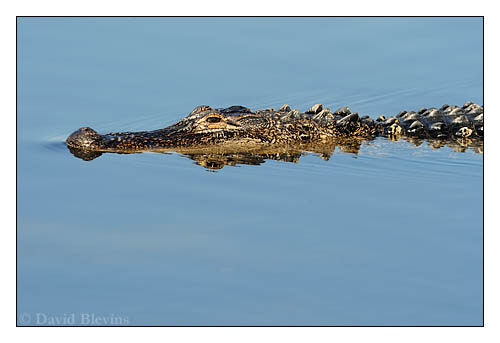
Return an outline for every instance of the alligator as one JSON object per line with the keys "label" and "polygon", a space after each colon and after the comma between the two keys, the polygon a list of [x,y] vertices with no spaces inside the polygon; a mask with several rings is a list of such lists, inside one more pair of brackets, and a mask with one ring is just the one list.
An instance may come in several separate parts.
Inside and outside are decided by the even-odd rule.
{"label": "alligator", "polygon": [[[67,146],[74,155],[85,160],[91,160],[106,152],[123,153],[132,153],[146,151],[164,152],[175,151],[183,153],[198,161],[210,155],[220,162],[214,163],[216,169],[230,160],[251,164],[256,164],[249,154],[259,161],[277,156],[299,155],[304,151],[320,152],[328,156],[336,145],[357,152],[361,143],[382,136],[395,140],[403,138],[418,145],[425,139],[435,148],[446,144],[460,147],[459,151],[470,146],[478,152],[482,152],[484,132],[484,114],[483,107],[468,100],[463,106],[450,105],[446,104],[439,108],[422,108],[417,111],[402,111],[395,115],[386,117],[382,114],[375,120],[369,116],[362,116],[345,106],[332,111],[321,104],[316,104],[304,112],[300,112],[286,104],[277,110],[271,108],[253,111],[244,106],[233,106],[225,108],[212,108],[206,105],[197,107],[187,116],[171,126],[151,131],[127,132],[113,132],[101,135],[89,127],[84,127],[72,133],[66,140]],[[206,166],[210,167],[211,163],[206,161]]]}

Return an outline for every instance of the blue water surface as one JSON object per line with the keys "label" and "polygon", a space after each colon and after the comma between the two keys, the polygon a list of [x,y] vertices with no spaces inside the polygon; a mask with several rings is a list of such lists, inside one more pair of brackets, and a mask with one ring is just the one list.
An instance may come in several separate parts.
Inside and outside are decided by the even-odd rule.
{"label": "blue water surface", "polygon": [[174,123],[201,103],[219,107],[241,104],[252,108],[278,107],[285,103],[303,111],[316,102],[334,108],[348,104],[352,110],[373,117],[448,103],[461,105],[468,100],[483,104],[482,18],[18,18],[18,185],[18,285],[18,325],[483,325],[483,245],[482,222],[483,200],[483,155],[474,151],[456,152],[450,146],[435,150],[425,143],[417,147],[405,141],[393,142],[381,138],[362,146],[357,155],[336,150],[328,162],[310,153],[295,163],[269,160],[260,165],[227,166],[213,173],[181,154],[106,154],[90,162],[73,157],[63,143],[68,134],[82,126],[90,126],[100,132],[155,129]]}

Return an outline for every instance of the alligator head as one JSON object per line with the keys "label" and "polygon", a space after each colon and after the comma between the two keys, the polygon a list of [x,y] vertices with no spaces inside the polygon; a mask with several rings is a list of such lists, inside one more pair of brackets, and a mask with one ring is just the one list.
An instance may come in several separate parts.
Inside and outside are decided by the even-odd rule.
{"label": "alligator head", "polygon": [[110,133],[101,135],[94,130],[88,127],[81,128],[71,134],[65,141],[69,148],[91,151],[112,152],[134,152],[144,150],[157,150],[184,147],[203,146],[235,142],[246,142],[267,140],[273,135],[263,135],[263,131],[270,126],[269,118],[261,114],[251,112],[248,108],[237,106],[221,109],[213,109],[208,106],[197,106],[189,115],[178,122],[166,128],[150,131]]}

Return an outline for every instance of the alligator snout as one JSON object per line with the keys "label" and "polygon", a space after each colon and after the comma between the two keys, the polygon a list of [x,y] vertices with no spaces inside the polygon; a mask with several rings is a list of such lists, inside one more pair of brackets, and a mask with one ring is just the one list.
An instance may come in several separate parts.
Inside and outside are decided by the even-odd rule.
{"label": "alligator snout", "polygon": [[77,148],[81,148],[86,149],[95,148],[99,146],[103,139],[101,135],[91,128],[87,127],[83,127],[72,133],[66,140],[67,145],[71,147]]}

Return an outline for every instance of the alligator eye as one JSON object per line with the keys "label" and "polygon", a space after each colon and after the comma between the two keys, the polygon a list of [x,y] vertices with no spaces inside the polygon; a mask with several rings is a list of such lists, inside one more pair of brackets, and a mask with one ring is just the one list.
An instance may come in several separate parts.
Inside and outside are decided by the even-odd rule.
{"label": "alligator eye", "polygon": [[219,117],[209,117],[205,120],[209,123],[217,123],[221,121],[221,118]]}

